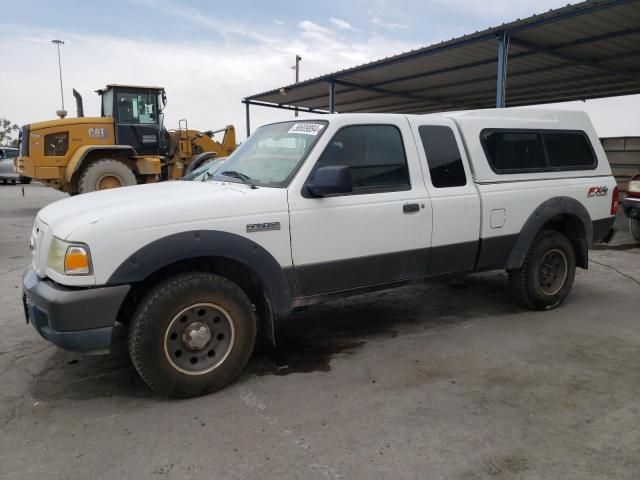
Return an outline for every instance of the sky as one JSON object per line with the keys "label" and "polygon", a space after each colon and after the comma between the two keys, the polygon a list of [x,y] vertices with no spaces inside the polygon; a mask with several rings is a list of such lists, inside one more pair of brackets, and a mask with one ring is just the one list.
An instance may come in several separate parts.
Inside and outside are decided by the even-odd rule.
{"label": "sky", "polygon": [[[207,130],[235,124],[240,141],[245,135],[243,97],[293,83],[295,54],[302,56],[300,76],[302,80],[452,38],[565,5],[567,0],[393,0],[357,0],[305,2],[295,1],[115,0],[104,2],[61,0],[23,0],[4,2],[0,9],[0,116],[22,124],[54,118],[60,104],[57,55],[51,39],[62,39],[62,69],[66,109],[70,116],[76,115],[72,87],[84,96],[85,116],[100,116],[100,103],[95,91],[108,83],[124,83],[165,86],[168,98],[164,125],[176,129],[179,119],[187,118],[190,128]],[[562,107],[588,110],[600,136],[640,136],[640,96],[567,103]],[[292,118],[292,113],[269,108],[252,107],[252,128],[273,121]]]}

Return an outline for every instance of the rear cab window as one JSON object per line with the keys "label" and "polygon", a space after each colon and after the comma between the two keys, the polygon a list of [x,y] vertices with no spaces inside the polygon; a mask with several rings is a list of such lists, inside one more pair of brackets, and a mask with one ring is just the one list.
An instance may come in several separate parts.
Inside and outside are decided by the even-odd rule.
{"label": "rear cab window", "polygon": [[484,129],[480,135],[480,140],[491,169],[498,174],[504,174],[582,170],[589,170],[597,168],[597,158],[586,134],[581,131],[539,130]]}
{"label": "rear cab window", "polygon": [[435,125],[419,126],[418,130],[425,153],[430,173],[432,183],[435,188],[447,188],[464,186],[467,182],[463,164],[459,148],[453,132],[451,128],[447,126]]}

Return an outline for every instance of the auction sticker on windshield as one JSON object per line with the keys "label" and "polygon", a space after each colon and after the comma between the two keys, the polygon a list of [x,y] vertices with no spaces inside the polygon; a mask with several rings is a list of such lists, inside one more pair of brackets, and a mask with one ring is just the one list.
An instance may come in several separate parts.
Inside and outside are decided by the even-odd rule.
{"label": "auction sticker on windshield", "polygon": [[324,124],[304,123],[297,123],[292,126],[288,132],[290,134],[301,134],[312,135],[314,136],[321,132],[324,127]]}

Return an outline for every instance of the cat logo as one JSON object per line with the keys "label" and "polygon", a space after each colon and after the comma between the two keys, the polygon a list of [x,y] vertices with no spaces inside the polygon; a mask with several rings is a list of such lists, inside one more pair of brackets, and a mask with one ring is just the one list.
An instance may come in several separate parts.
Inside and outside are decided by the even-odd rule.
{"label": "cat logo", "polygon": [[104,128],[88,128],[88,136],[91,138],[106,138],[107,134],[106,133],[106,129]]}

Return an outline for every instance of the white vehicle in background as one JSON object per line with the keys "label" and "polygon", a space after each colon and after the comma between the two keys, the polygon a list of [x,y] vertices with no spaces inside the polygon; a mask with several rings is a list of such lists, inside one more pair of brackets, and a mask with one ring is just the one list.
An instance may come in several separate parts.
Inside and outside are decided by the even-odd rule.
{"label": "white vehicle in background", "polygon": [[512,293],[527,308],[543,310],[560,306],[572,288],[576,266],[588,269],[588,247],[611,237],[617,206],[617,188],[608,161],[588,116],[582,112],[546,110],[499,109],[425,115],[343,114],[264,125],[236,150],[208,181],[159,183],[98,192],[56,202],[38,212],[31,239],[33,263],[22,280],[26,318],[49,341],[71,350],[103,350],[120,340],[127,341],[132,362],[149,387],[169,396],[194,396],[222,388],[237,376],[249,359],[258,333],[274,339],[274,322],[295,309],[354,294],[486,270],[507,270]]}
{"label": "white vehicle in background", "polygon": [[18,155],[18,148],[2,146],[0,146],[0,179],[5,185],[10,181],[13,185],[18,181],[23,184],[27,184],[31,182],[31,178],[22,176],[15,172],[14,167],[14,160]]}

